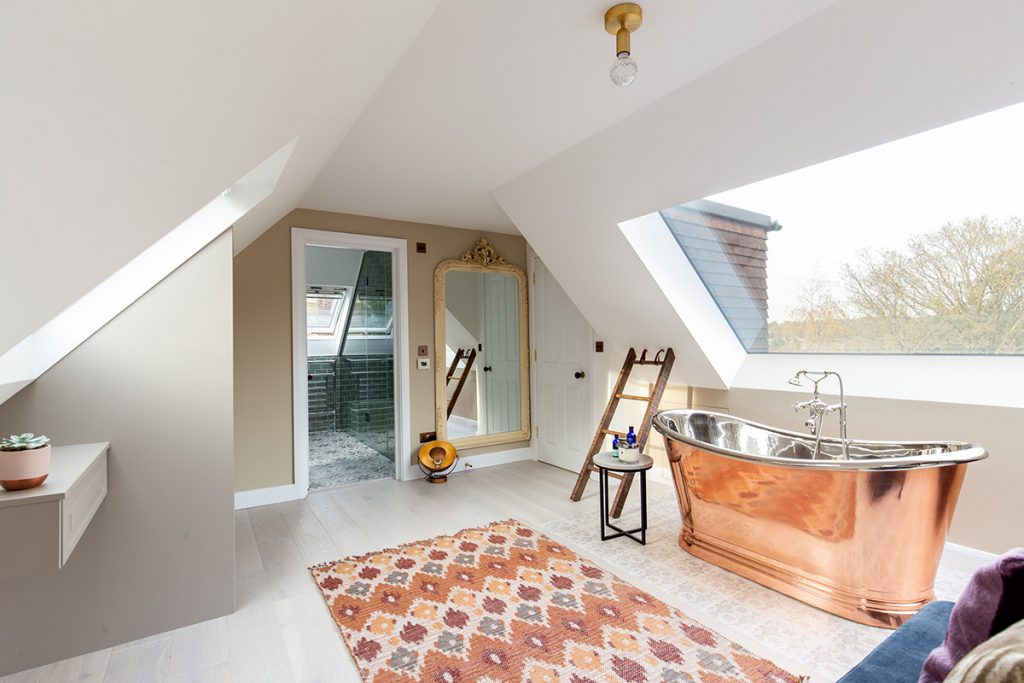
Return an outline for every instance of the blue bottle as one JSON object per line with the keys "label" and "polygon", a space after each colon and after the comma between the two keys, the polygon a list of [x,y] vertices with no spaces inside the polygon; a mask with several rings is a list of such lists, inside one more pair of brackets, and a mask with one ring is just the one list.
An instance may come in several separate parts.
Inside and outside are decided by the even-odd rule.
{"label": "blue bottle", "polygon": [[636,437],[633,426],[629,426],[628,431],[626,438],[627,444],[631,447],[636,446]]}
{"label": "blue bottle", "polygon": [[618,458],[618,452],[620,441],[618,435],[614,435],[612,442],[612,448],[614,457]]}

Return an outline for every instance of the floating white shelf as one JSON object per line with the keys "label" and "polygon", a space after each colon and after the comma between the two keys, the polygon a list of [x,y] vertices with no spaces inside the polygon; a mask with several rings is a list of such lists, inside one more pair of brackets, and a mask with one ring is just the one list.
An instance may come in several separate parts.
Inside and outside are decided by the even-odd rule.
{"label": "floating white shelf", "polygon": [[50,475],[42,486],[24,491],[0,491],[0,538],[4,547],[0,557],[0,580],[40,573],[54,572],[64,566],[107,493],[107,458],[108,442],[52,447]]}

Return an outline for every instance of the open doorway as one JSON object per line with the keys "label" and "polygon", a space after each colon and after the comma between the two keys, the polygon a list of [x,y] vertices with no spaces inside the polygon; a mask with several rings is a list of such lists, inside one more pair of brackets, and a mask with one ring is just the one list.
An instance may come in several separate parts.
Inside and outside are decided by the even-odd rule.
{"label": "open doorway", "polygon": [[293,292],[295,331],[296,482],[305,492],[327,489],[355,482],[384,478],[401,478],[403,445],[400,436],[403,354],[399,353],[401,332],[397,261],[404,258],[404,247],[393,244],[396,240],[294,229],[293,234]]}

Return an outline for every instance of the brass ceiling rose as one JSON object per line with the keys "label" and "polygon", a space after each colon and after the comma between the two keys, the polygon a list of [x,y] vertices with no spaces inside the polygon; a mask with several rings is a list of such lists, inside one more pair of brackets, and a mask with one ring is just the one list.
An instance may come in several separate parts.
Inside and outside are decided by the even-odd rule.
{"label": "brass ceiling rose", "polygon": [[608,9],[605,15],[605,26],[607,32],[618,37],[621,31],[625,30],[626,51],[628,52],[629,33],[633,32],[641,26],[643,18],[641,5],[633,3],[619,3]]}
{"label": "brass ceiling rose", "polygon": [[610,77],[613,83],[620,86],[628,85],[635,79],[638,72],[637,63],[631,58],[631,33],[639,28],[643,22],[642,8],[637,3],[619,3],[608,9],[605,15],[605,27],[607,32],[616,36],[616,60],[613,64],[610,71]]}

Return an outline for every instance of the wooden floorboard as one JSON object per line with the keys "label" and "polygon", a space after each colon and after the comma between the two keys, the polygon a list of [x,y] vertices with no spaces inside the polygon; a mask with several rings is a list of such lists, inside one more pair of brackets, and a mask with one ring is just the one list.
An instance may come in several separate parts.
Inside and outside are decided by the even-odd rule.
{"label": "wooden floorboard", "polygon": [[353,484],[311,494],[304,500],[236,512],[236,612],[232,615],[92,653],[1,679],[2,683],[61,683],[86,679],[97,681],[262,681],[281,683],[312,681],[358,681],[356,669],[307,569],[312,565],[441,535],[511,517],[532,525],[596,510],[596,487],[589,487],[581,503],[568,501],[575,474],[531,460],[451,475],[447,484],[382,480]]}

